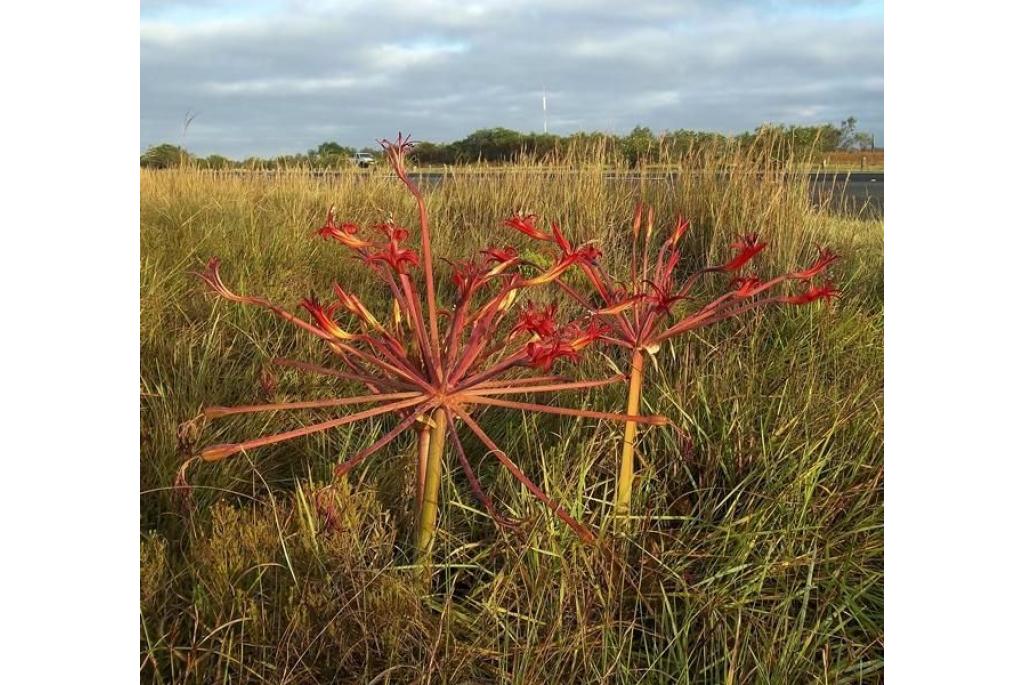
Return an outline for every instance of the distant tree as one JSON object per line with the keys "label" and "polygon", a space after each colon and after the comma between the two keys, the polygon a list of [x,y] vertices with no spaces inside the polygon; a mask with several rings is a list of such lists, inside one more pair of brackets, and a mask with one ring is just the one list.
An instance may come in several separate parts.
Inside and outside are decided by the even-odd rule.
{"label": "distant tree", "polygon": [[856,120],[852,115],[841,123],[840,130],[841,135],[838,148],[846,150],[854,149],[856,141]]}
{"label": "distant tree", "polygon": [[859,150],[866,150],[874,148],[874,137],[872,134],[865,132],[857,132],[853,138],[854,147]]}
{"label": "distant tree", "polygon": [[148,148],[140,157],[140,164],[142,167],[162,169],[183,166],[187,164],[192,158],[185,149],[174,145],[165,143]]}
{"label": "distant tree", "polygon": [[681,129],[676,131],[666,133],[662,138],[662,144],[665,154],[672,158],[676,158],[698,149],[716,146],[720,147],[728,143],[728,137],[723,134]]}
{"label": "distant tree", "polygon": [[343,146],[333,141],[321,143],[317,148],[308,151],[307,155],[308,163],[315,168],[325,169],[326,168],[335,169],[347,166],[350,162],[350,158],[355,154],[355,150],[351,147]]}
{"label": "distant tree", "polygon": [[319,156],[325,156],[345,154],[347,152],[351,150],[351,148],[346,148],[335,142],[323,142],[316,150],[316,154]]}
{"label": "distant tree", "polygon": [[273,167],[283,169],[308,168],[310,165],[310,157],[306,154],[294,154],[292,155],[279,155],[272,160]]}
{"label": "distant tree", "polygon": [[523,153],[537,159],[543,158],[557,153],[560,148],[560,143],[561,139],[558,135],[543,133],[531,133],[523,136],[523,145],[522,149]]}
{"label": "distant tree", "polygon": [[642,161],[648,158],[659,149],[659,142],[649,127],[636,126],[629,135],[619,140],[619,149],[631,167],[636,166]]}
{"label": "distant tree", "polygon": [[241,164],[242,168],[253,170],[265,170],[273,168],[271,161],[258,157],[253,156],[245,159]]}
{"label": "distant tree", "polygon": [[[627,135],[621,136],[600,132],[579,131],[565,136],[537,133],[524,133],[501,127],[476,130],[462,139],[447,143],[419,141],[412,154],[417,164],[467,164],[479,161],[496,163],[513,162],[523,158],[540,159],[561,163],[570,158],[589,160],[623,160],[634,166],[651,159],[677,159],[686,154],[712,148],[737,147],[748,151],[758,146],[775,160],[819,158],[825,153],[841,149],[851,150],[871,148],[871,134],[856,131],[856,118],[848,117],[837,126],[830,123],[798,126],[766,123],[754,130],[729,136],[720,133],[682,129],[655,135],[649,127],[637,126]],[[162,168],[194,162],[206,168],[242,167],[255,169],[296,168],[332,169],[349,166],[357,150],[329,140],[304,153],[278,156],[272,159],[251,157],[242,162],[234,162],[219,155],[193,161],[184,148],[167,144],[150,148],[141,157],[141,165]],[[382,158],[378,147],[366,146],[358,150]]]}
{"label": "distant tree", "polygon": [[451,163],[451,154],[447,145],[428,142],[422,142],[417,144],[413,150],[412,157],[418,164],[425,165],[447,164]]}
{"label": "distant tree", "polygon": [[818,141],[816,146],[818,150],[828,152],[837,150],[841,147],[843,134],[842,130],[831,124],[826,124],[818,128]]}
{"label": "distant tree", "polygon": [[484,161],[488,162],[513,161],[521,152],[523,140],[522,134],[509,129],[499,127],[488,129],[482,129],[475,131],[463,139],[451,144],[458,162]]}
{"label": "distant tree", "polygon": [[231,160],[223,156],[215,154],[212,154],[205,158],[197,160],[197,164],[202,168],[213,169],[225,169],[230,168],[235,165]]}

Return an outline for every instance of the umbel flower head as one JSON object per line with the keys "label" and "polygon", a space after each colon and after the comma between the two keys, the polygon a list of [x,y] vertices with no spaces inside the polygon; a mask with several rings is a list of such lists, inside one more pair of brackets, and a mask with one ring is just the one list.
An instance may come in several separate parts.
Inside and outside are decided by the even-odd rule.
{"label": "umbel flower head", "polygon": [[[615,279],[605,272],[599,261],[600,253],[593,245],[574,247],[554,222],[549,233],[536,227],[536,216],[516,214],[505,221],[505,225],[541,243],[557,245],[558,255],[553,266],[527,282],[553,282],[609,329],[602,339],[610,343],[631,349],[655,349],[664,341],[688,331],[733,317],[759,307],[776,304],[800,305],[839,297],[839,291],[830,283],[815,286],[811,281],[825,272],[840,257],[825,247],[818,247],[819,257],[808,267],[764,280],[753,274],[735,276],[722,293],[699,306],[692,305],[694,288],[703,277],[739,272],[750,265],[769,246],[756,232],[739,236],[730,246],[735,254],[724,263],[703,267],[682,278],[678,274],[681,257],[680,242],[690,229],[690,221],[679,218],[651,261],[650,242],[653,232],[653,212],[647,208],[647,232],[641,231],[645,213],[643,205],[637,205],[634,215],[632,260],[628,279]],[[595,296],[581,292],[561,278],[568,264],[579,266]],[[776,294],[785,283],[807,283],[803,291],[789,295]]]}
{"label": "umbel flower head", "polygon": [[[813,284],[839,257],[826,248],[818,247],[819,257],[808,267],[763,280],[754,273],[742,274],[769,245],[755,233],[744,234],[731,243],[732,257],[720,264],[705,266],[682,278],[678,272],[682,257],[679,244],[690,229],[690,221],[680,217],[653,256],[650,246],[654,230],[653,211],[638,204],[633,216],[630,272],[627,278],[615,279],[605,272],[599,261],[600,253],[593,245],[574,246],[554,222],[549,232],[538,228],[535,215],[516,214],[506,220],[504,224],[538,243],[555,245],[554,265],[526,283],[553,282],[593,317],[587,334],[577,338],[588,343],[597,338],[631,351],[627,415],[639,415],[645,354],[654,354],[667,339],[771,305],[805,305],[820,300],[828,301],[839,296],[839,292],[831,283]],[[628,515],[633,478],[633,458],[637,432],[636,421],[626,420],[616,499],[616,513]],[[535,343],[528,349],[535,364],[547,369],[559,358],[576,359],[573,345],[566,338],[549,336],[544,342]],[[734,275],[722,292],[701,304],[696,304],[693,292],[700,280],[717,275]],[[579,267],[591,292],[582,292],[562,277],[571,265]],[[803,284],[803,290],[788,295],[777,292],[787,283]],[[520,326],[530,325],[528,316]],[[646,232],[642,230],[646,213]]]}
{"label": "umbel flower head", "polygon": [[[319,400],[206,409],[207,418],[254,412],[335,408],[366,405],[358,411],[281,433],[205,448],[200,456],[210,462],[243,452],[384,415],[395,415],[395,423],[384,435],[337,466],[336,474],[343,475],[411,429],[429,424],[442,441],[450,440],[474,492],[495,519],[500,517],[481,487],[467,459],[456,427],[463,424],[508,471],[584,539],[592,539],[591,532],[545,494],[486,433],[475,415],[481,409],[495,407],[584,418],[666,424],[662,416],[636,416],[571,408],[511,399],[519,395],[539,395],[598,387],[622,381],[622,377],[575,381],[547,374],[561,361],[575,362],[610,329],[589,312],[584,318],[559,324],[555,319],[556,306],[537,307],[531,303],[516,312],[515,303],[523,292],[555,282],[571,268],[593,269],[600,252],[591,244],[572,246],[555,224],[549,234],[536,230],[529,216],[509,219],[509,226],[557,246],[560,258],[549,268],[529,278],[520,273],[522,263],[514,247],[487,247],[478,258],[451,263],[455,297],[442,318],[438,312],[428,216],[422,194],[405,169],[405,158],[413,144],[400,134],[396,142],[380,141],[391,167],[418,204],[419,249],[410,246],[411,232],[390,219],[365,230],[354,222],[338,223],[333,206],[317,235],[337,242],[367,265],[392,294],[391,316],[376,316],[350,290],[334,283],[334,301],[323,303],[313,296],[299,303],[309,316],[308,321],[265,299],[236,294],[223,284],[219,259],[212,257],[200,277],[220,296],[237,303],[261,306],[323,340],[340,365],[336,369],[299,361],[277,360],[283,365],[364,385],[370,393]],[[422,505],[430,503],[430,490],[421,452],[419,491]]]}

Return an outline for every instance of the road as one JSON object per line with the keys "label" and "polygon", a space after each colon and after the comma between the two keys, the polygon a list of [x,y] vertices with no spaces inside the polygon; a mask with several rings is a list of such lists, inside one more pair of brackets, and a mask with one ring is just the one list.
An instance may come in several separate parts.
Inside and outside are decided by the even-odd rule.
{"label": "road", "polygon": [[811,177],[811,195],[818,202],[830,202],[831,207],[838,212],[864,216],[872,218],[882,218],[884,214],[884,172],[852,172],[848,173],[819,173]]}
{"label": "road", "polygon": [[[834,213],[869,218],[884,218],[884,172],[816,172],[808,174],[810,195],[815,204],[828,206]],[[409,174],[424,186],[435,185],[444,181],[445,173],[437,171],[426,171],[418,172],[414,170]],[[632,182],[640,179],[640,174],[635,172],[608,172],[605,177],[610,181]],[[680,172],[646,172],[643,176],[648,182],[660,180],[672,183]],[[310,173],[316,176],[327,176],[351,171],[319,170]],[[570,172],[555,170],[537,169],[538,174],[556,175]],[[226,173],[235,173],[252,174],[251,170],[231,170]],[[472,174],[502,173],[474,169]],[[276,174],[280,172],[267,171],[254,173]],[[210,171],[207,173],[225,173],[218,171]]]}
{"label": "road", "polygon": [[[811,197],[817,205],[826,204],[836,213],[869,218],[882,218],[884,214],[884,172],[818,172],[809,175]],[[425,185],[443,182],[444,174],[436,172],[411,173],[417,180]],[[676,176],[675,172],[650,172],[644,175],[647,180],[662,180],[670,183]],[[639,179],[638,173],[608,173],[608,180],[629,182]],[[538,171],[538,173],[563,173]]]}

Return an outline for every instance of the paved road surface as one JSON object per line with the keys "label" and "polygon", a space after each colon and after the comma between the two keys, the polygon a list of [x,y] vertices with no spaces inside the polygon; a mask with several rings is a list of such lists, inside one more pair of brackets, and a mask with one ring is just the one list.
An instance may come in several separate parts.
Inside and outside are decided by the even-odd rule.
{"label": "paved road surface", "polygon": [[[809,175],[811,197],[816,203],[829,206],[833,212],[871,218],[882,218],[884,214],[884,174],[880,172],[820,172]],[[442,182],[446,176],[439,172],[414,172],[410,174],[425,186]],[[633,182],[639,178],[638,174],[631,172],[613,172],[606,175],[609,181]],[[644,175],[647,180],[672,182],[679,172],[651,172]],[[538,170],[537,173],[554,175],[568,172]],[[318,171],[314,175],[323,176],[338,172]],[[253,173],[250,171],[240,170],[235,173]],[[473,173],[489,173],[484,170]],[[268,170],[267,174],[277,173]]]}
{"label": "paved road surface", "polygon": [[819,174],[812,176],[812,196],[818,201],[830,201],[832,207],[837,211],[875,218],[884,217],[884,174],[880,172],[857,172],[846,174]]}
{"label": "paved road surface", "polygon": [[[829,205],[834,212],[870,218],[882,218],[884,214],[884,174],[880,172],[820,172],[810,175],[810,189],[812,198],[816,203]],[[413,172],[413,176],[426,185],[443,181],[443,174],[430,172],[419,174]],[[635,174],[612,173],[608,175],[609,180],[628,182],[640,177]],[[670,182],[676,176],[673,172],[663,173],[654,172],[646,175],[647,180],[661,179]]]}

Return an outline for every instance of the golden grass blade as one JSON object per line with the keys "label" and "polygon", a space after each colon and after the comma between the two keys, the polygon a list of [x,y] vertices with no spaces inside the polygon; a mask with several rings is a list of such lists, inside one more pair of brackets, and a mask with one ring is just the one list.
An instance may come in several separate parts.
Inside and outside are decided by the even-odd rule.
{"label": "golden grass blade", "polygon": [[449,425],[449,430],[460,465],[469,482],[471,490],[487,511],[490,516],[499,526],[508,527],[513,527],[516,523],[499,513],[490,498],[484,491],[469,462],[455,425],[452,414],[446,414]]}
{"label": "golden grass blade", "polygon": [[525,475],[523,471],[494,442],[471,416],[461,408],[455,406],[454,410],[466,424],[480,439],[484,444],[509,471],[518,480],[538,499],[544,503],[582,539],[586,542],[593,542],[595,538],[588,528],[566,512],[561,505],[551,498]]}
{"label": "golden grass blade", "polygon": [[418,420],[420,416],[432,407],[429,403],[420,406],[411,414],[400,422],[387,433],[372,444],[335,468],[335,476],[343,476],[367,458],[387,445]]}

